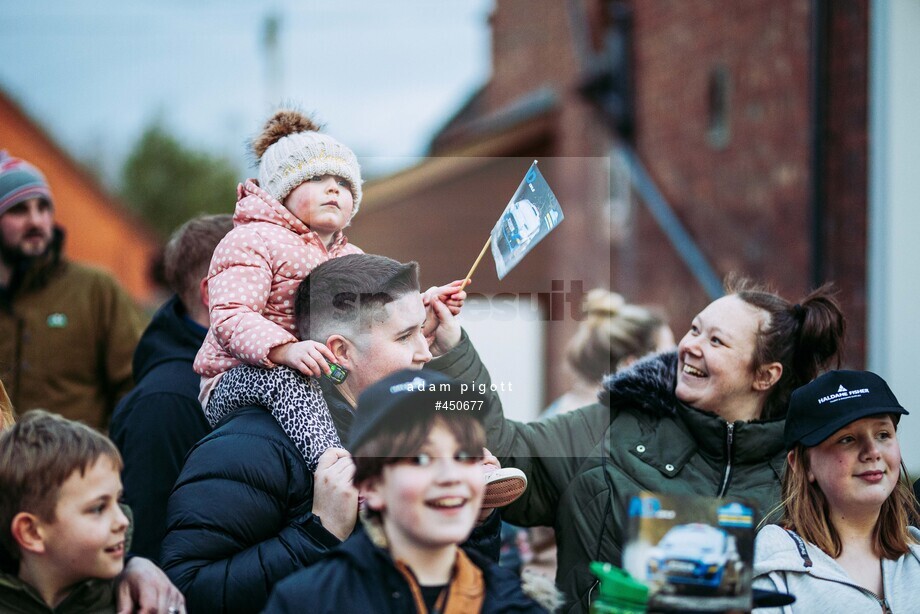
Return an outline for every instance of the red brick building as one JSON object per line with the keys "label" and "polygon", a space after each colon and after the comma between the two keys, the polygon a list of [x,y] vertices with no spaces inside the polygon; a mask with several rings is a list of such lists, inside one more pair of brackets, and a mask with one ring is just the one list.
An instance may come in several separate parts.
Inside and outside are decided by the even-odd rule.
{"label": "red brick building", "polygon": [[[462,277],[533,158],[537,158],[564,208],[566,220],[500,284],[489,266],[475,276],[475,292],[546,293],[540,300],[548,315],[552,280],[611,287],[635,302],[660,304],[666,310],[679,336],[713,293],[713,282],[734,271],[769,283],[793,300],[820,281],[835,280],[851,324],[847,363],[863,365],[866,303],[868,3],[863,0],[623,0],[497,0],[492,15],[492,75],[432,140],[430,159],[414,168],[368,185],[360,219],[349,236],[367,251],[420,261],[426,285]],[[558,357],[576,323],[570,319],[546,326],[546,357]],[[554,396],[566,386],[553,361],[546,359],[546,393]],[[646,172],[650,182],[640,186],[635,169]],[[623,151],[638,162],[635,168],[623,164]]]}

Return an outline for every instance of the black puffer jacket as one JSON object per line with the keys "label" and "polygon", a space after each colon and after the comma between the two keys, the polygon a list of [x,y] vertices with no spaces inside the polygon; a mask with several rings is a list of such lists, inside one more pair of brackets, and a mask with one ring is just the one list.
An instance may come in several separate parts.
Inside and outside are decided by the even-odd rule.
{"label": "black puffer jacket", "polygon": [[157,562],[166,526],[166,504],[189,449],[210,431],[198,398],[200,378],[193,370],[192,364],[207,330],[186,319],[185,310],[178,298],[174,296],[157,311],[142,337],[134,354],[133,371],[137,384],[133,391],[118,404],[112,418],[109,434],[125,459],[122,474],[125,502],[135,511],[136,530],[132,552]]}
{"label": "black puffer jacket", "polygon": [[[268,411],[257,406],[236,410],[191,449],[168,503],[166,532],[161,555],[161,566],[186,598],[189,612],[260,612],[275,584],[288,575],[320,559],[341,542],[323,527],[319,518],[312,514],[314,480],[297,448]],[[473,533],[466,545],[497,561],[500,544],[500,516],[496,513]],[[350,407],[336,391],[323,385],[331,416],[340,434],[346,433],[353,415]]]}
{"label": "black puffer jacket", "polygon": [[318,560],[341,542],[322,526],[319,518],[312,514],[313,478],[296,447],[284,433],[271,414],[262,408],[249,407],[238,410],[192,448],[170,498],[167,511],[167,531],[161,554],[162,567],[172,581],[185,595],[189,612],[257,612],[263,607],[274,584],[291,573]]}
{"label": "black puffer jacket", "polygon": [[[334,550],[321,562],[292,576],[279,584],[265,610],[265,614],[297,614],[308,611],[315,614],[363,613],[392,614],[414,614],[416,610],[409,584],[396,568],[388,552],[374,545],[365,531],[359,531],[340,547]],[[520,578],[509,570],[502,568],[473,551],[465,549],[471,561],[482,570],[485,584],[485,596],[481,612],[486,614],[510,612],[538,614],[547,611],[522,591]]]}

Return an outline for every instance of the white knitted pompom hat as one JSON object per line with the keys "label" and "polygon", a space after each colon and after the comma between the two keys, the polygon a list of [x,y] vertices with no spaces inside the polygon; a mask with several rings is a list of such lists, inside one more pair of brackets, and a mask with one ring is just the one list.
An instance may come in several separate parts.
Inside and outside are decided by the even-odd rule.
{"label": "white knitted pompom hat", "polygon": [[281,203],[294,188],[312,177],[326,175],[336,175],[348,181],[354,202],[353,217],[358,211],[362,195],[360,168],[356,156],[349,148],[330,136],[319,132],[318,126],[311,120],[297,111],[284,110],[276,112],[268,121],[261,135],[253,141],[252,148],[259,160],[259,185]]}

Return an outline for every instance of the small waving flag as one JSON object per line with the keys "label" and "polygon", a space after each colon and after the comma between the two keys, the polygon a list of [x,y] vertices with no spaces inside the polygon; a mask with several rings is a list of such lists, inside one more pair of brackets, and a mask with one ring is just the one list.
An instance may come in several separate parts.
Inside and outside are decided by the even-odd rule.
{"label": "small waving flag", "polygon": [[499,279],[503,279],[513,267],[517,265],[531,249],[559,224],[564,218],[560,204],[534,161],[491,233],[491,246]]}

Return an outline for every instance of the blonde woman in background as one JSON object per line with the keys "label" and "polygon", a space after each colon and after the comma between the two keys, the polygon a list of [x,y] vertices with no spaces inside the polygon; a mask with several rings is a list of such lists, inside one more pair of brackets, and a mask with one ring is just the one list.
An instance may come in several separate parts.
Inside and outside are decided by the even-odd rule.
{"label": "blonde woman in background", "polygon": [[[654,311],[642,306],[627,303],[621,295],[604,289],[593,289],[587,295],[583,304],[584,319],[567,346],[566,363],[575,380],[572,388],[554,401],[540,416],[541,421],[597,402],[603,377],[626,367],[647,354],[675,349],[674,334],[664,319]],[[528,530],[503,528],[503,553],[513,547],[521,552],[517,555],[527,563],[529,569],[550,577],[555,575],[556,562],[555,533],[551,527],[534,527]]]}
{"label": "blonde woman in background", "polygon": [[646,354],[675,349],[674,335],[665,320],[652,310],[639,305],[627,304],[622,295],[602,289],[593,289],[587,295],[583,304],[584,319],[568,345],[566,353],[566,363],[574,375],[575,381],[571,389],[553,402],[539,418],[544,419],[596,403],[603,377],[629,365]]}
{"label": "blonde woman in background", "polygon": [[12,426],[15,422],[11,402],[3,385],[2,381],[0,381],[0,432]]}

